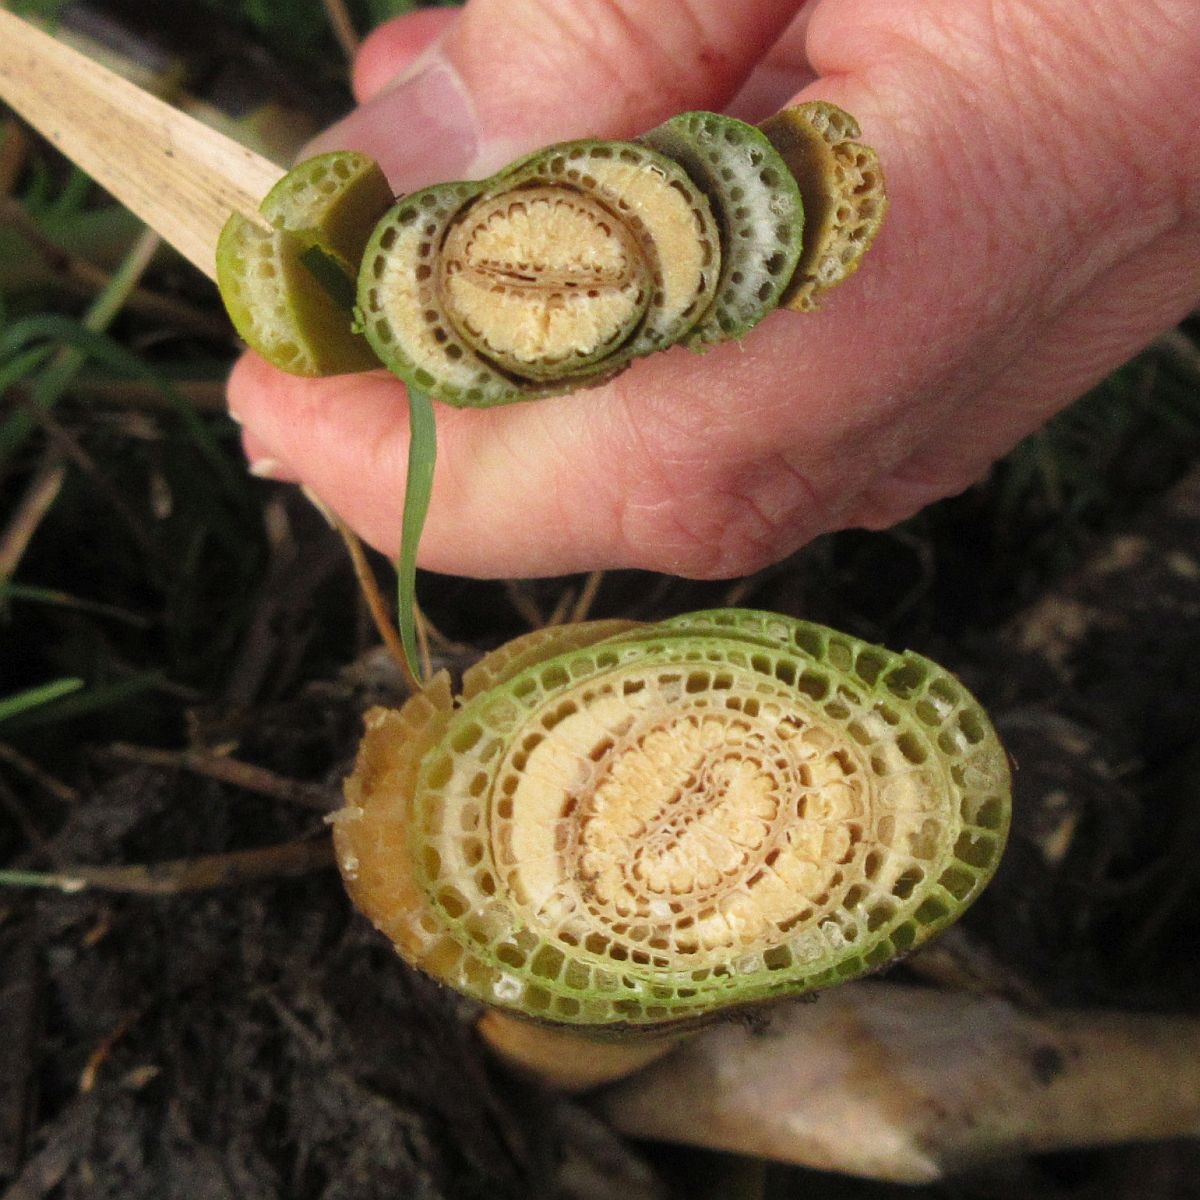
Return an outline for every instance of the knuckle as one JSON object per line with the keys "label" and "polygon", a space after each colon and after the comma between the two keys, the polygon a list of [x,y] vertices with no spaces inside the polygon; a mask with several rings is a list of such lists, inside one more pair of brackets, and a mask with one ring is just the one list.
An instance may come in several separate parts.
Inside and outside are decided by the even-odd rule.
{"label": "knuckle", "polygon": [[700,579],[722,579],[750,573],[770,565],[822,531],[823,525],[811,486],[800,471],[777,455],[768,461],[719,472],[691,469],[661,470],[625,499],[620,517],[621,536],[635,565]]}

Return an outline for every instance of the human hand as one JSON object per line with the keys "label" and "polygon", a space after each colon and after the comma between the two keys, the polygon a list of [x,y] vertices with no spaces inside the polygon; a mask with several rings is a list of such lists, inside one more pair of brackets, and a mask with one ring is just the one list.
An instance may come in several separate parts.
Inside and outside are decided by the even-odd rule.
{"label": "human hand", "polygon": [[[528,150],[571,136],[629,137],[686,108],[725,109],[753,121],[790,102],[824,98],[852,112],[882,159],[891,202],[884,228],[860,270],[813,314],[775,312],[745,339],[698,356],[679,348],[649,357],[601,388],[493,410],[439,409],[439,462],[420,561],[431,570],[515,577],[627,565],[708,578],[748,572],[780,558],[820,532],[848,526],[884,527],[967,485],[1017,441],[1200,301],[1200,144],[1195,136],[1200,55],[1200,10],[1192,0],[1081,0],[1067,10],[1050,0],[737,0],[576,0],[471,0],[463,11],[425,10],[380,27],[361,50],[354,79],[362,106],[322,138],[317,149],[358,148],[380,161],[397,191],[491,172]],[[375,546],[395,551],[408,441],[403,385],[383,372],[315,380],[292,378],[248,354],[233,372],[229,398],[259,471],[304,482]]]}

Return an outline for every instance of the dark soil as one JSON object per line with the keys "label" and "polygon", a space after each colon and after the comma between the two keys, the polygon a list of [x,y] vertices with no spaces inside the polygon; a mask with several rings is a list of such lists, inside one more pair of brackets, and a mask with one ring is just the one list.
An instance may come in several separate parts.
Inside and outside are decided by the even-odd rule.
{"label": "dark soil", "polygon": [[[175,895],[3,893],[0,904],[0,1178],[4,1200],[45,1197],[366,1198],[767,1196],[890,1197],[1180,1198],[1200,1195],[1200,1146],[1184,1142],[1002,1162],[984,1173],[916,1191],[782,1167],[754,1168],[716,1155],[621,1143],[585,1107],[508,1076],[488,1061],[473,1037],[470,1007],[406,969],[350,909],[334,872],[324,870]],[[853,611],[859,633],[887,630],[959,670],[992,708],[1018,767],[1017,823],[1009,854],[992,891],[967,918],[968,946],[1022,987],[1051,1002],[1171,1011],[1200,1010],[1200,879],[1192,868],[1200,841],[1196,786],[1200,685],[1190,667],[1200,650],[1200,475],[1158,500],[1122,537],[1105,539],[1081,569],[992,632],[933,637],[929,586],[914,606],[906,539],[823,543],[744,587],[738,601],[826,619],[861,583],[864,554],[892,562]],[[359,668],[253,711],[196,711],[193,744],[236,744],[237,758],[314,785],[294,804],[164,765],[133,765],[94,746],[82,755],[79,799],[55,798],[30,781],[19,799],[26,827],[5,833],[13,866],[151,863],[285,843],[323,830],[313,797],[335,804],[363,707],[389,690],[388,672]],[[450,635],[477,647],[519,631],[522,623],[501,586],[426,579],[431,612]],[[595,611],[647,617],[723,601],[730,587],[618,574],[605,580]],[[524,598],[549,608],[570,580],[524,585]]]}

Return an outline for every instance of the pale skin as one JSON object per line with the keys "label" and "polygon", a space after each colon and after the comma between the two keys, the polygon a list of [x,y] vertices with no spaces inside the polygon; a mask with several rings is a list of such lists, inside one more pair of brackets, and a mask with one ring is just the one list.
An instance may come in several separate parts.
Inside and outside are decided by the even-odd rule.
{"label": "pale skin", "polygon": [[[776,312],[744,340],[698,356],[680,348],[645,359],[604,387],[484,412],[438,408],[439,462],[420,562],[432,570],[479,576],[530,576],[633,566],[698,577],[728,577],[770,565],[825,530],[887,526],[979,479],[998,456],[1200,303],[1200,6],[1193,0],[860,0],[470,0],[463,11],[423,11],[382,26],[365,42],[354,69],[360,108],[321,139],[320,148],[359,148],[379,159],[396,190],[489,173],[524,151],[576,136],[629,137],[684,109],[726,110],[753,121],[792,101],[824,98],[853,112],[883,162],[892,204],[883,231],[858,272],[811,314]],[[250,354],[234,369],[229,399],[259,473],[303,482],[384,552],[397,547],[407,448],[405,388],[384,372],[321,380],[289,378]],[[474,132],[454,112],[474,112]]]}

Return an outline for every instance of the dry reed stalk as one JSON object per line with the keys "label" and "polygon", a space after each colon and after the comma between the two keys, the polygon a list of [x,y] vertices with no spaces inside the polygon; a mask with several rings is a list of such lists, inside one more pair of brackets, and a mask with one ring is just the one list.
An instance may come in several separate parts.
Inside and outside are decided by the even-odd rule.
{"label": "dry reed stalk", "polygon": [[44,136],[211,279],[215,277],[216,240],[227,219],[234,210],[256,221],[259,201],[284,173],[279,167],[231,139],[184,114],[8,12],[0,8],[0,97]]}

